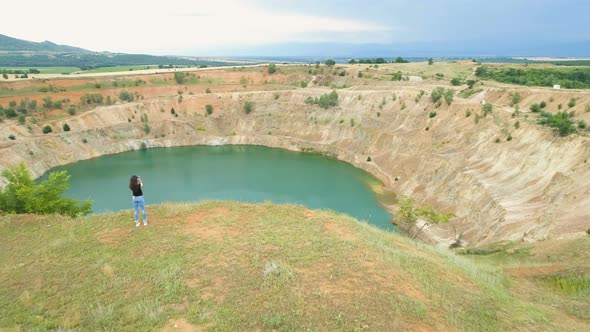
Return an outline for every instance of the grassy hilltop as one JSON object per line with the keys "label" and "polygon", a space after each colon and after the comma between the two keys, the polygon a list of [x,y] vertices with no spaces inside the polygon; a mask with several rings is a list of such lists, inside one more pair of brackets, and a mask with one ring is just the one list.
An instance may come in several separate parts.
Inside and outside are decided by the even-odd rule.
{"label": "grassy hilltop", "polygon": [[416,243],[399,235],[386,232],[332,212],[313,211],[299,206],[224,202],[207,202],[199,204],[168,204],[148,207],[150,225],[135,229],[131,210],[76,219],[54,216],[5,216],[0,219],[0,328],[31,330],[73,329],[90,330],[157,330],[161,329],[250,330],[453,330],[480,331],[531,330],[585,330],[590,322],[589,279],[575,278],[573,267],[586,268],[583,255],[590,247],[588,238],[548,244],[514,245],[475,252],[473,256],[460,256],[448,251]]}

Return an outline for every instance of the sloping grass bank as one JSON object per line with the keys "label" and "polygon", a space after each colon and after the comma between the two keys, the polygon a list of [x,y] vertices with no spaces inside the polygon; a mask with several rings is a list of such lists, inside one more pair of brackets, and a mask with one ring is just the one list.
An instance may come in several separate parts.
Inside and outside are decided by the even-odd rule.
{"label": "sloping grass bank", "polygon": [[135,228],[131,211],[75,219],[53,216],[5,216],[0,218],[0,328],[108,330],[156,330],[178,326],[217,330],[458,330],[481,331],[506,330],[555,330],[561,328],[552,309],[527,303],[511,295],[511,281],[500,269],[424,245],[332,212],[313,211],[299,206],[226,202],[208,202],[199,204],[168,204],[148,207],[150,225]]}

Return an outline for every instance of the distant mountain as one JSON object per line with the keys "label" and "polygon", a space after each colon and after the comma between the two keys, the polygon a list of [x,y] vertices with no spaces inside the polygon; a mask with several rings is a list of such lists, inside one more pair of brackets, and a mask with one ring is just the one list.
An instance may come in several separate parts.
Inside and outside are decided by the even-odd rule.
{"label": "distant mountain", "polygon": [[0,51],[19,52],[23,52],[27,51],[32,52],[47,52],[70,53],[90,53],[90,51],[80,48],[64,45],[59,45],[49,41],[39,42],[33,42],[15,38],[0,34]]}
{"label": "distant mountain", "polygon": [[10,37],[0,34],[0,67],[26,67],[30,68],[41,67],[77,67],[83,70],[102,67],[148,65],[177,66],[213,66],[236,65],[236,62],[229,62],[183,56],[157,56],[142,54],[133,54],[102,52],[95,52],[75,47],[64,45],[59,45],[49,41],[39,42],[33,42]]}

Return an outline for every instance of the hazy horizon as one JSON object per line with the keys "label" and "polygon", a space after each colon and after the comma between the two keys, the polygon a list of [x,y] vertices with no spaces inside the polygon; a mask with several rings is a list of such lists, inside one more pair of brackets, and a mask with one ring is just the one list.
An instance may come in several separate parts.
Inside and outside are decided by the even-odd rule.
{"label": "hazy horizon", "polygon": [[26,13],[25,17],[18,15],[6,15],[0,22],[0,33],[13,37],[38,42],[48,40],[55,43],[79,47],[95,51],[104,51],[161,55],[210,56],[348,56],[352,57],[373,56],[530,56],[583,57],[590,56],[590,30],[585,25],[586,15],[590,10],[590,2],[581,0],[565,0],[558,3],[550,0],[502,0],[492,1],[456,0],[374,1],[368,4],[351,1],[326,0],[321,2],[306,0],[277,2],[268,0],[219,0],[214,2],[181,0],[155,1],[153,7],[137,0],[125,1],[103,0],[100,7],[90,9],[87,4],[62,0],[38,3],[32,0],[23,0],[7,5],[9,13]]}

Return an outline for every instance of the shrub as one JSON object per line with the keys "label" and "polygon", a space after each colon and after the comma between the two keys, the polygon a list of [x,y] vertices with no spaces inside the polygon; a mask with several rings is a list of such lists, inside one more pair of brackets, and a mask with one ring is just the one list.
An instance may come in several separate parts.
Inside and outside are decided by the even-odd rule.
{"label": "shrub", "polygon": [[130,102],[134,100],[134,95],[125,90],[124,90],[119,93],[119,99],[123,101],[127,101]]}
{"label": "shrub", "polygon": [[585,121],[584,120],[580,120],[577,122],[578,128],[583,129],[585,129],[587,125]]}
{"label": "shrub", "polygon": [[88,140],[85,138],[83,138],[82,141],[84,144],[88,143]]}
{"label": "shrub", "polygon": [[26,121],[25,116],[21,114],[21,115],[18,116],[18,120],[19,124],[24,125]]}
{"label": "shrub", "polygon": [[207,104],[206,106],[205,104],[205,109],[207,114],[211,115],[213,112],[213,106],[211,104]]}
{"label": "shrub", "polygon": [[437,114],[437,112],[430,112],[429,115],[430,118],[434,118]]}
{"label": "shrub", "polygon": [[363,74],[360,70],[357,74],[358,79],[359,78],[362,78],[363,76]]}
{"label": "shrub", "polygon": [[48,125],[46,126],[42,129],[42,132],[45,134],[47,134],[52,132],[52,128]]}
{"label": "shrub", "polygon": [[518,121],[516,121],[514,125],[515,129],[519,129],[520,127],[520,122]]}
{"label": "shrub", "polygon": [[515,93],[511,93],[511,106],[513,106],[520,103],[521,99],[521,96],[519,92],[513,92]]}
{"label": "shrub", "polygon": [[70,106],[68,109],[68,114],[72,115],[72,116],[76,114],[76,108],[74,106]]}
{"label": "shrub", "polygon": [[320,96],[318,103],[319,106],[326,109],[330,107],[335,106],[338,104],[338,95],[337,93],[334,89],[331,93]]}
{"label": "shrub", "polygon": [[205,93],[209,94],[210,92],[211,94],[211,89],[210,88],[206,88]]}
{"label": "shrub", "polygon": [[280,98],[281,94],[280,92],[275,92],[273,95],[274,99],[276,100]]}
{"label": "shrub", "polygon": [[410,62],[406,60],[399,56],[393,61],[396,63],[407,63]]}
{"label": "shrub", "polygon": [[467,118],[468,117],[472,114],[472,111],[471,110],[467,110],[465,113],[465,117]]}
{"label": "shrub", "polygon": [[170,111],[171,114],[174,115],[176,114],[175,109],[172,107]]}
{"label": "shrub", "polygon": [[145,123],[144,126],[144,132],[147,134],[149,134],[151,130],[151,128],[148,123]]}
{"label": "shrub", "polygon": [[444,97],[447,104],[447,105],[451,105],[451,104],[453,100],[454,94],[454,90],[450,89],[447,89],[444,93]]}
{"label": "shrub", "polygon": [[15,140],[16,139],[15,135],[11,134],[7,137],[11,140]]}
{"label": "shrub", "polygon": [[488,103],[487,103],[483,105],[482,106],[482,112],[484,117],[485,117],[493,111],[493,107],[492,104]]}
{"label": "shrub", "polygon": [[308,85],[309,84],[305,81],[303,79],[300,83],[301,88],[306,88]]}
{"label": "shrub", "polygon": [[271,74],[275,73],[277,70],[276,65],[274,64],[270,64],[268,67],[268,73]]}
{"label": "shrub", "polygon": [[403,77],[401,71],[397,71],[399,72],[394,73],[392,77],[392,80],[397,81],[401,81]]}
{"label": "shrub", "polygon": [[461,79],[457,78],[454,78],[450,81],[453,86],[458,86],[462,84],[462,83]]}
{"label": "shrub", "polygon": [[571,98],[569,102],[568,103],[568,107],[571,108],[575,106],[576,104],[576,100],[575,98]]}
{"label": "shrub", "polygon": [[469,89],[473,89],[473,87],[477,81],[475,80],[467,80],[466,84],[467,84]]}
{"label": "shrub", "polygon": [[545,101],[542,101],[540,104],[540,108],[545,108],[547,105]]}
{"label": "shrub", "polygon": [[530,106],[530,110],[535,113],[537,113],[541,111],[542,107],[538,104],[535,103]]}
{"label": "shrub", "polygon": [[433,58],[429,58],[428,61],[428,65],[433,65],[434,61],[433,62]]}
{"label": "shrub", "polygon": [[80,97],[80,104],[83,105],[98,104],[102,104],[103,102],[103,97],[101,94],[95,93],[89,94],[91,93],[88,93]]}
{"label": "shrub", "polygon": [[333,66],[337,63],[332,59],[328,59],[325,61],[325,65],[328,66]]}
{"label": "shrub", "polygon": [[586,233],[590,235],[590,227],[586,232]]}
{"label": "shrub", "polygon": [[501,139],[500,138],[496,138],[495,141],[495,143],[500,143],[501,141]]}
{"label": "shrub", "polygon": [[444,93],[444,88],[440,87],[436,87],[431,93],[431,98],[434,104],[435,103],[437,102],[443,97]]}
{"label": "shrub", "polygon": [[64,133],[65,132],[71,131],[70,130],[70,128],[68,124],[66,122],[63,126]]}
{"label": "shrub", "polygon": [[91,212],[92,203],[89,201],[79,201],[74,199],[62,197],[69,186],[68,181],[70,177],[66,171],[56,172],[51,173],[48,179],[38,184],[35,183],[22,161],[17,167],[2,170],[2,176],[6,178],[8,182],[4,190],[0,190],[0,211],[17,214],[31,213],[36,214],[59,214],[74,217],[81,215],[85,215]]}
{"label": "shrub", "polygon": [[314,104],[314,98],[313,98],[310,96],[308,96],[304,101],[305,103],[310,105]]}
{"label": "shrub", "polygon": [[571,118],[572,114],[565,112],[560,112],[554,115],[547,112],[542,113],[542,118],[538,120],[538,124],[545,125],[551,127],[558,132],[560,136],[566,136],[575,132],[574,122]]}
{"label": "shrub", "polygon": [[506,140],[508,141],[511,141],[513,137],[510,135],[509,134]]}
{"label": "shrub", "polygon": [[174,75],[174,80],[175,80],[177,84],[182,84],[185,82],[187,75],[187,73],[183,72],[175,72]]}
{"label": "shrub", "polygon": [[252,103],[251,103],[248,101],[246,101],[244,105],[244,111],[246,114],[250,114],[252,112],[253,108]]}

